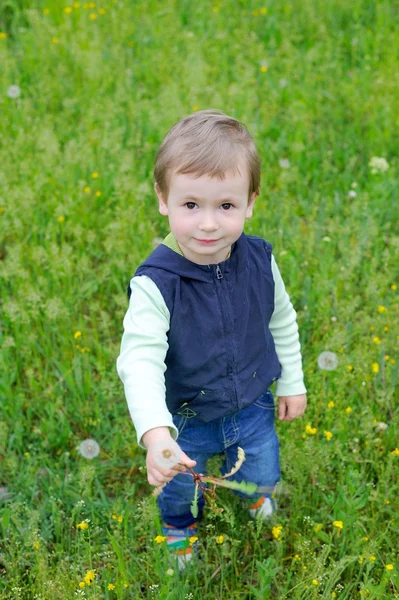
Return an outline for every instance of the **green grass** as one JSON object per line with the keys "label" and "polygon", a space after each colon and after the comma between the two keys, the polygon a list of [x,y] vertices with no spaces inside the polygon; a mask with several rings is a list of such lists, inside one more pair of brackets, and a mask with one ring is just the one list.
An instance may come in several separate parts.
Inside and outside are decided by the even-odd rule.
{"label": "green grass", "polygon": [[[229,0],[193,2],[186,0],[104,2],[94,8],[80,6],[65,14],[65,3],[54,0],[3,0],[0,9],[0,53],[0,347],[0,485],[7,489],[0,492],[0,597],[7,599],[135,598],[198,599],[398,598],[398,455],[393,452],[398,445],[399,252],[398,169],[398,4],[393,0],[250,2]],[[151,172],[157,147],[170,127],[193,110],[215,107],[244,121],[256,140],[262,159],[262,185],[254,216],[245,229],[272,242],[276,259],[298,314],[309,405],[303,420],[278,424],[286,493],[279,498],[280,511],[271,524],[248,523],[246,511],[228,490],[217,491],[222,514],[208,511],[200,529],[201,564],[182,575],[169,574],[162,547],[153,542],[160,524],[145,472],[145,454],[139,449],[115,366],[127,304],[126,287],[138,264],[152,251],[153,239],[168,233],[168,221],[158,214]],[[95,437],[102,449],[99,457],[88,462],[75,450],[81,440]],[[320,371],[316,357],[326,349],[340,357],[336,372]],[[368,161],[377,155],[390,163],[387,172],[372,174]],[[93,584],[78,588],[88,570],[96,570]],[[7,97],[10,85],[20,86],[20,98]],[[283,525],[281,542],[273,538],[272,526]],[[280,159],[289,159],[290,168],[280,167]],[[88,518],[87,530],[75,527]],[[307,423],[317,432],[305,434]],[[342,520],[342,531],[332,524]],[[329,442],[323,432],[333,432]]]}

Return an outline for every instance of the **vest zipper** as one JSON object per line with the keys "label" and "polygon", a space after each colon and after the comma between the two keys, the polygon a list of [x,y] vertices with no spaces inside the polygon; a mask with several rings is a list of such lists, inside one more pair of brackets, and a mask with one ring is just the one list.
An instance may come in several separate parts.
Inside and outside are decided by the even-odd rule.
{"label": "vest zipper", "polygon": [[223,276],[221,269],[220,269],[219,265],[216,265],[216,271],[217,277],[219,280],[224,277]]}

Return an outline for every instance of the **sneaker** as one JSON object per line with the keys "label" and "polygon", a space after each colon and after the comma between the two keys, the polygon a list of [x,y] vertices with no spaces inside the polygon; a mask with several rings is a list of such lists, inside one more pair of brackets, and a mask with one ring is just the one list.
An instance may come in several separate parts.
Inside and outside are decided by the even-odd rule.
{"label": "sneaker", "polygon": [[250,516],[254,519],[258,519],[265,520],[269,519],[273,513],[277,510],[277,506],[275,501],[273,497],[268,495],[262,496],[250,506],[249,511]]}
{"label": "sneaker", "polygon": [[167,547],[169,552],[172,557],[177,558],[178,567],[179,571],[183,570],[192,559],[198,552],[198,547],[197,527],[195,523],[190,526],[185,528],[177,528],[171,525],[165,523],[162,528],[163,530],[163,535],[167,537]]}

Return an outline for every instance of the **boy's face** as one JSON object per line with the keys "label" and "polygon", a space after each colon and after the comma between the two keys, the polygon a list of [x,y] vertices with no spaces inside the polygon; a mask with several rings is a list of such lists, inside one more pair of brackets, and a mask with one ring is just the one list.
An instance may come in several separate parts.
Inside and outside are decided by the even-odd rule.
{"label": "boy's face", "polygon": [[166,202],[155,183],[155,188],[159,201],[159,211],[163,216],[168,216],[171,231],[178,242],[184,256],[189,260],[201,265],[216,264],[225,260],[232,245],[240,236],[244,228],[245,219],[252,216],[256,193],[253,194],[248,203],[249,176],[245,167],[240,164],[239,169],[240,173],[231,171],[226,172],[224,180],[207,176],[196,178],[188,174],[171,175],[169,194]]}

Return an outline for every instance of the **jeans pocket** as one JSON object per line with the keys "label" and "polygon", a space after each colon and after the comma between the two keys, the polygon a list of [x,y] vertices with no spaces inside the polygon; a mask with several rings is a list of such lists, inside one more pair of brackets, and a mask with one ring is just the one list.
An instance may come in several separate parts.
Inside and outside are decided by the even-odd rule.
{"label": "jeans pocket", "polygon": [[254,402],[255,405],[265,410],[269,410],[274,411],[275,409],[275,404],[273,395],[269,390]]}
{"label": "jeans pocket", "polygon": [[175,414],[176,415],[172,415],[172,418],[174,423],[178,430],[179,434],[180,435],[183,431],[187,422],[187,416],[183,415]]}

